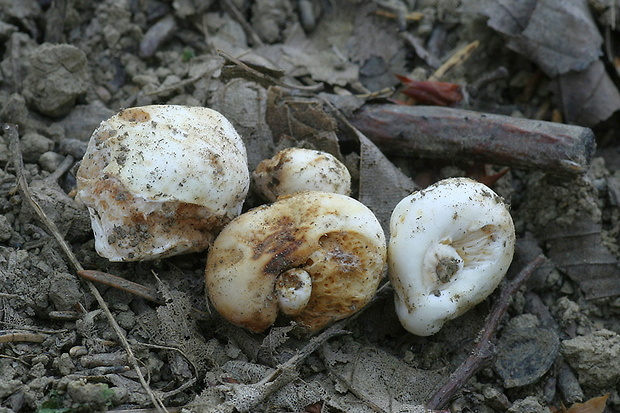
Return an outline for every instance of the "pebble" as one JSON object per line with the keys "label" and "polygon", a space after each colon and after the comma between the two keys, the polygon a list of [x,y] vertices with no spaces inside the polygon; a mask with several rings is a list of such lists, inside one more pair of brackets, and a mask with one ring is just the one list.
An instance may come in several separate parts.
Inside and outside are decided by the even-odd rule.
{"label": "pebble", "polygon": [[87,91],[90,81],[88,70],[88,63],[85,53],[76,47],[68,44],[54,44],[44,43],[36,48],[31,54],[30,63],[30,68],[24,82],[23,94],[29,104],[42,114],[57,117],[68,114],[75,104],[78,97]]}
{"label": "pebble", "polygon": [[44,171],[50,172],[54,172],[61,164],[65,157],[57,152],[52,151],[49,151],[42,153],[38,160],[38,163]]}
{"label": "pebble", "polygon": [[53,140],[34,132],[27,132],[20,138],[20,144],[24,161],[28,163],[33,163],[37,162],[43,153],[50,151],[54,148],[54,144]]}
{"label": "pebble", "polygon": [[563,396],[563,400],[568,404],[572,404],[576,402],[583,402],[585,396],[576,376],[569,366],[563,361],[558,371],[558,380],[557,384],[559,389]]}
{"label": "pebble", "polygon": [[533,396],[526,397],[528,398],[515,401],[511,407],[507,411],[507,413],[549,413],[549,409],[547,407],[543,407],[537,399]]}
{"label": "pebble", "polygon": [[84,155],[88,146],[88,142],[77,139],[73,139],[69,138],[61,141],[59,147],[59,152],[65,155],[69,155],[76,159],[81,159]]}
{"label": "pebble", "polygon": [[8,219],[5,215],[0,215],[0,242],[5,242],[9,240],[11,238],[12,234],[12,228],[11,224]]}
{"label": "pebble", "polygon": [[620,383],[620,342],[620,335],[610,330],[602,329],[594,331],[590,334],[563,341],[561,347],[562,353],[568,363],[577,373],[579,382],[582,386],[597,389],[614,386]]}
{"label": "pebble", "polygon": [[499,340],[497,357],[495,363],[495,370],[502,379],[506,388],[519,387],[534,383],[542,377],[553,365],[559,350],[559,338],[555,332],[541,328],[521,328],[507,331]]}

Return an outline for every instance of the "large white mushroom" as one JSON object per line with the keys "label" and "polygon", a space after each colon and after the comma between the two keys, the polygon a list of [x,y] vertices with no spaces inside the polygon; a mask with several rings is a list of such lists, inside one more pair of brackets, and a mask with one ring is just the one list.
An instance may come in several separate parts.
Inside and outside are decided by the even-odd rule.
{"label": "large white mushroom", "polygon": [[395,304],[398,317],[404,327],[415,335],[426,336],[437,333],[446,321],[457,317],[485,299],[499,284],[512,261],[515,239],[515,231],[509,211],[501,198],[485,185],[467,178],[448,178],[410,195],[401,201],[394,210],[390,222],[391,237],[388,250],[389,277],[395,291]]}
{"label": "large white mushroom", "polygon": [[253,209],[241,215],[228,224],[217,237],[208,255],[205,276],[208,295],[211,303],[230,322],[256,332],[269,328],[281,311],[309,331],[316,331],[334,321],[347,317],[362,308],[374,295],[386,268],[386,242],[382,228],[375,216],[365,205],[345,195],[315,191],[308,191],[281,198],[274,203]]}
{"label": "large white mushroom", "polygon": [[249,175],[246,152],[243,142],[229,121],[219,113],[208,108],[171,105],[154,105],[123,110],[104,122],[94,131],[77,175],[77,199],[83,202],[88,208],[95,237],[95,246],[98,253],[112,261],[146,260],[202,250],[208,247],[222,227],[239,214],[249,187]]}
{"label": "large white mushroom", "polygon": [[299,191],[308,191],[312,190],[337,193],[349,195],[351,191],[351,177],[347,167],[334,156],[322,151],[294,147],[282,150],[272,157],[259,163],[252,174],[252,178],[257,191],[266,199],[271,202],[275,201],[279,196],[289,195]]}

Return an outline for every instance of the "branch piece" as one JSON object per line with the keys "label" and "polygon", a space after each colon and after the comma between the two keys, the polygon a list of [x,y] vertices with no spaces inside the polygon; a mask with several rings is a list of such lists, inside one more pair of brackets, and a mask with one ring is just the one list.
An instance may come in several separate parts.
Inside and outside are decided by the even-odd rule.
{"label": "branch piece", "polygon": [[451,374],[450,378],[446,384],[434,393],[425,406],[430,409],[438,409],[443,408],[458,391],[465,385],[467,381],[489,361],[495,356],[496,352],[495,346],[493,342],[498,325],[505,314],[511,302],[511,299],[516,292],[527,280],[545,261],[544,256],[538,256],[525,267],[521,271],[510,284],[506,285],[502,290],[499,298],[494,305],[483,329],[479,341],[469,357]]}

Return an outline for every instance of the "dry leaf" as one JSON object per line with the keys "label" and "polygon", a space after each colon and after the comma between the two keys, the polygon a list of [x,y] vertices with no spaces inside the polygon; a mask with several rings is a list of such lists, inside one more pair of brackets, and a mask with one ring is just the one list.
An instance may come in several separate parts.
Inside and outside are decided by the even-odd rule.
{"label": "dry leaf", "polygon": [[405,95],[412,97],[416,103],[443,106],[451,106],[459,102],[464,98],[461,92],[461,86],[457,84],[437,81],[420,81],[412,79],[406,76],[396,75],[405,87],[402,91]]}
{"label": "dry leaf", "polygon": [[488,25],[494,29],[509,36],[508,48],[533,60],[547,75],[551,77],[571,71],[582,71],[601,56],[602,37],[589,11],[586,0],[529,0],[519,1],[501,0],[499,1],[484,2],[483,14],[489,17]]}
{"label": "dry leaf", "polygon": [[548,257],[584,291],[587,299],[593,299],[620,295],[620,268],[616,259],[604,244],[601,235],[601,224],[594,222],[589,216],[585,215],[575,220],[573,224],[567,227],[554,223],[547,225],[544,229],[541,236],[548,246]]}
{"label": "dry leaf", "polygon": [[566,122],[587,126],[593,126],[611,116],[615,111],[620,110],[620,93],[606,71],[603,62],[598,60],[589,65],[585,71],[567,73],[557,77],[554,82],[554,100],[556,105],[562,109]]}
{"label": "dry leaf", "polygon": [[608,394],[599,397],[593,398],[583,403],[574,403],[571,407],[567,409],[563,407],[561,410],[556,410],[556,412],[561,413],[603,413],[605,409],[606,403],[609,396],[609,392]]}

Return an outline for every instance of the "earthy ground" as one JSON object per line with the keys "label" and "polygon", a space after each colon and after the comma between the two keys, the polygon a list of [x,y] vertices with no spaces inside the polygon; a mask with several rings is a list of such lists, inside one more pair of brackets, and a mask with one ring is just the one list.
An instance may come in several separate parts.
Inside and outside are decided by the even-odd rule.
{"label": "earthy ground", "polygon": [[[312,337],[300,334],[283,319],[266,334],[251,334],[222,320],[206,303],[203,276],[206,252],[146,262],[111,263],[96,254],[87,211],[73,200],[76,167],[97,124],[123,108],[162,103],[214,107],[230,119],[246,141],[250,170],[284,146],[304,146],[328,150],[345,161],[355,179],[354,196],[370,206],[385,225],[397,198],[443,177],[468,175],[485,180],[510,203],[518,240],[509,280],[541,252],[548,258],[514,296],[497,331],[497,354],[444,407],[451,412],[547,412],[608,394],[606,412],[620,411],[620,252],[619,59],[620,1],[524,1],[519,11],[501,2],[466,1],[192,0],[0,0],[0,369],[0,412],[156,411],[219,412],[390,412],[421,411],[432,395],[472,351],[491,308],[499,302],[498,293],[431,337],[417,337],[402,329],[394,312],[391,287],[385,287],[361,315]],[[592,128],[598,149],[582,168],[559,174],[555,164],[515,164],[495,182],[494,174],[506,166],[481,149],[482,157],[448,159],[432,149],[422,157],[403,152],[392,143],[377,143],[390,159],[343,121],[363,105],[407,100],[395,75],[454,83],[460,94],[456,102],[435,102],[514,118],[561,122]],[[158,304],[112,286],[84,281],[32,205],[39,204],[83,268],[119,275],[157,291]],[[245,208],[260,204],[259,197],[251,193]],[[542,146],[519,155],[526,158],[548,149]],[[408,124],[394,123],[391,130],[407,130]],[[455,65],[443,74],[444,62],[453,61]]]}

